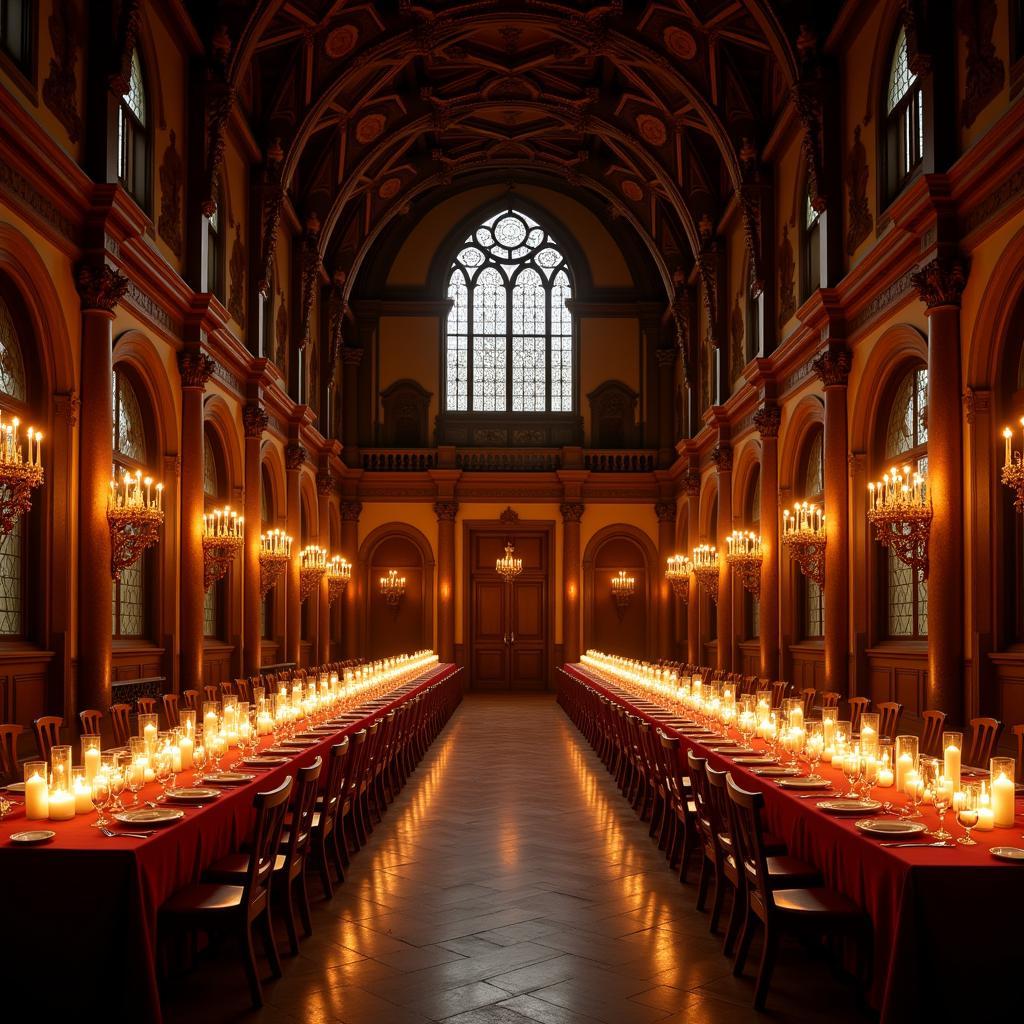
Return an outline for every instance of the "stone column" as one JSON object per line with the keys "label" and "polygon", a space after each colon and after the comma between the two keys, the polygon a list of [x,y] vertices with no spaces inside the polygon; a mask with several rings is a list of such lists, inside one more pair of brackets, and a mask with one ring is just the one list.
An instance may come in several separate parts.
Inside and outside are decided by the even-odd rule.
{"label": "stone column", "polygon": [[438,656],[442,663],[454,663],[455,632],[454,596],[455,586],[455,527],[459,504],[456,500],[439,500],[433,505],[438,524],[438,543],[437,566],[438,573],[437,594],[437,632]]}
{"label": "stone column", "polygon": [[828,689],[848,694],[849,654],[849,601],[848,444],[847,383],[850,369],[851,353],[844,345],[832,345],[814,361],[814,369],[824,386],[825,400],[823,442],[824,484],[824,504],[826,519],[824,614],[824,672]]}
{"label": "stone column", "polygon": [[359,544],[359,521],[362,509],[362,502],[349,500],[341,503],[342,537],[342,553],[352,565],[352,578],[344,593],[344,603],[343,610],[344,654],[346,658],[359,657],[358,602],[360,589],[363,584],[358,560]]}
{"label": "stone column", "polygon": [[244,499],[245,539],[243,554],[243,670],[246,675],[255,675],[260,671],[262,646],[260,576],[261,500],[262,477],[261,472],[261,447],[262,435],[268,424],[268,414],[258,403],[251,402],[243,408],[243,423],[245,438],[244,467],[245,495]]}
{"label": "stone column", "polygon": [[[685,555],[690,556],[699,539],[699,507],[701,484],[701,477],[697,470],[689,468],[683,476],[683,489],[687,499],[687,537]],[[692,573],[689,584],[689,594],[686,609],[687,633],[687,661],[694,665],[700,665],[702,661],[701,653],[699,612],[700,606],[700,587]]]}
{"label": "stone column", "polygon": [[[325,573],[316,592],[310,595],[309,600],[317,599],[317,663],[322,665],[330,660],[330,618],[329,585],[328,577]],[[335,480],[329,467],[322,467],[317,474],[319,545],[331,556],[330,543],[330,497],[334,490]]]}
{"label": "stone column", "polygon": [[926,307],[928,326],[928,409],[936,413],[928,417],[928,488],[933,510],[929,546],[928,595],[928,707],[944,711],[953,721],[965,720],[964,689],[963,444],[960,324],[960,304],[965,282],[965,268],[957,261],[935,259],[914,276],[913,283]]}
{"label": "stone column", "polygon": [[113,412],[111,398],[112,362],[112,324],[115,308],[129,285],[127,279],[104,263],[85,263],[79,266],[76,283],[82,306],[81,375],[81,422],[79,432],[79,458],[77,694],[76,709],[94,708],[105,712],[111,702],[112,603],[111,546],[106,511],[112,468]]}
{"label": "stone column", "polygon": [[203,400],[205,386],[215,369],[214,361],[198,348],[187,348],[178,355],[182,389],[181,457],[182,468],[180,490],[181,511],[180,590],[180,679],[182,689],[199,688],[203,685],[204,605],[204,561],[202,537],[202,519],[205,507],[204,482]]}
{"label": "stone column", "polygon": [[763,678],[779,679],[779,566],[782,553],[780,547],[777,440],[782,412],[777,405],[765,403],[754,415],[754,423],[760,434],[762,444],[760,474],[760,529],[764,554],[761,572],[761,588],[759,600],[760,624],[760,664],[759,673]]}
{"label": "stone column", "polygon": [[731,569],[725,557],[728,548],[727,539],[733,528],[732,495],[731,483],[732,477],[732,446],[727,442],[721,440],[714,450],[712,458],[717,468],[718,482],[718,510],[716,546],[720,556],[719,591],[717,607],[717,640],[718,668],[728,671],[733,669],[733,652],[736,640],[733,627],[733,610]]}
{"label": "stone column", "polygon": [[560,507],[563,524],[563,648],[564,660],[569,663],[579,662],[581,648],[580,623],[581,579],[581,520],[586,508],[582,502],[563,502]]}
{"label": "stone column", "polygon": [[652,590],[657,594],[658,638],[658,657],[670,659],[675,658],[673,622],[673,595],[670,583],[665,577],[665,569],[667,561],[674,553],[675,543],[675,525],[677,513],[677,506],[675,500],[664,500],[656,503],[654,507],[658,523],[658,564],[652,568],[655,576],[652,582]]}
{"label": "stone column", "polygon": [[286,512],[287,532],[293,539],[292,556],[288,563],[285,576],[286,637],[285,659],[298,665],[300,658],[301,636],[300,563],[298,555],[301,548],[301,502],[299,480],[301,468],[306,458],[306,450],[298,443],[293,441],[288,443],[285,449],[286,477]]}
{"label": "stone column", "polygon": [[677,350],[674,346],[670,348],[658,348],[655,353],[658,372],[658,433],[659,465],[666,466],[672,464],[676,439],[673,435],[673,400],[675,380],[674,370]]}
{"label": "stone column", "polygon": [[343,346],[341,350],[343,383],[343,458],[346,465],[357,468],[360,464],[359,439],[359,370],[364,350],[358,347]]}

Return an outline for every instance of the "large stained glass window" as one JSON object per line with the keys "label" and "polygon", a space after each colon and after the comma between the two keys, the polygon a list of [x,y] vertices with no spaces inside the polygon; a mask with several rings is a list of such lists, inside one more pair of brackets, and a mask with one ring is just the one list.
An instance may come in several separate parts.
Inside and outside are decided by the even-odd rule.
{"label": "large stained glass window", "polygon": [[[18,637],[24,634],[24,517],[20,517],[10,532],[0,538],[0,637]],[[26,415],[21,403],[27,402],[27,385],[24,363],[16,328],[8,306],[0,298],[0,402],[0,406],[7,417]],[[2,399],[11,399],[10,404]]]}
{"label": "large stained glass window", "polygon": [[565,302],[573,297],[570,270],[555,240],[536,220],[510,207],[486,219],[464,241],[451,266],[448,281],[448,297],[453,301],[447,322],[445,350],[445,409],[450,412],[572,412],[574,405],[573,317]]}

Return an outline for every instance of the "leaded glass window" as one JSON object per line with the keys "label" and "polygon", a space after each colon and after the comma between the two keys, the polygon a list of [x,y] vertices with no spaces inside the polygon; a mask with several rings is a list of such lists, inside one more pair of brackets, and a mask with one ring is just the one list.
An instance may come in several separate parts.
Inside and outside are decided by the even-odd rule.
{"label": "leaded glass window", "polygon": [[117,124],[118,140],[118,175],[120,182],[140,205],[145,206],[148,202],[148,158],[147,103],[140,57],[137,49],[132,52],[128,92],[122,96],[118,106]]}
{"label": "leaded glass window", "polygon": [[120,580],[115,584],[113,594],[114,635],[121,637],[143,637],[145,630],[145,578],[143,566],[144,555],[139,561],[121,571]]}
{"label": "leaded glass window", "polygon": [[204,638],[216,638],[218,633],[218,605],[217,594],[219,582],[205,592],[204,598],[203,615],[204,624],[203,628]]}
{"label": "leaded glass window", "polygon": [[27,402],[27,389],[24,364],[16,330],[8,306],[0,298],[0,391],[14,400],[22,402]]}
{"label": "leaded glass window", "polygon": [[0,635],[7,637],[20,636],[24,633],[23,608],[23,516],[16,520],[12,530],[0,539]]}
{"label": "leaded glass window", "polygon": [[147,463],[147,450],[145,430],[140,404],[132,384],[125,374],[115,369],[113,375],[113,451],[127,460],[143,464]]}
{"label": "leaded glass window", "polygon": [[216,458],[209,434],[204,434],[204,494],[211,498],[218,498],[219,492]]}
{"label": "leaded glass window", "polygon": [[886,97],[888,182],[890,198],[896,194],[922,161],[924,150],[924,120],[923,95],[920,83],[910,66],[906,34],[902,28],[897,37],[888,79]]}
{"label": "leaded glass window", "polygon": [[[801,583],[803,594],[803,638],[808,639],[821,639],[824,634],[824,589],[817,583],[801,574]],[[817,427],[808,446],[804,477],[804,500],[814,504],[821,504],[824,490],[823,469],[823,430]]]}
{"label": "leaded glass window", "polygon": [[522,212],[509,208],[488,218],[465,239],[450,268],[447,294],[452,303],[446,326],[445,355],[445,409],[450,412],[572,412],[574,405],[573,317],[566,304],[573,294],[570,270],[556,241],[538,222]]}
{"label": "leaded glass window", "polygon": [[809,190],[805,197],[804,231],[803,276],[803,299],[807,299],[820,285],[820,211],[816,210],[812,204]]}

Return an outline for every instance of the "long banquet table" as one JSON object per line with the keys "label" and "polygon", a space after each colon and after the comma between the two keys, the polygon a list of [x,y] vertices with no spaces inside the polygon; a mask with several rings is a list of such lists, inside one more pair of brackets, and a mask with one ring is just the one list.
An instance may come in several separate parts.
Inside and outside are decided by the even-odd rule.
{"label": "long banquet table", "polygon": [[[229,789],[202,807],[186,808],[184,818],[145,839],[107,838],[91,826],[95,813],[64,822],[26,822],[23,810],[0,821],[0,971],[5,980],[3,997],[23,1006],[31,1005],[49,1019],[56,1010],[93,1008],[93,1014],[112,1020],[161,1021],[160,997],[157,984],[157,918],[159,907],[173,892],[198,880],[206,866],[238,848],[249,832],[254,818],[252,806],[255,793],[273,789],[288,775],[322,755],[325,765],[330,746],[439,683],[454,701],[459,667],[443,663],[377,700],[347,712],[337,731],[296,752],[285,765],[258,772],[254,781]],[[58,834],[47,846],[21,847],[8,841],[11,834],[30,827],[50,828]],[[139,800],[155,800],[160,788],[154,783],[142,788]],[[232,750],[221,767],[227,768],[241,755]],[[265,737],[260,749],[273,745],[272,737]]]}
{"label": "long banquet table", "polygon": [[[681,720],[670,711],[639,700],[606,678],[576,663],[562,667],[562,683],[584,684],[680,740],[680,756],[685,767],[688,748],[718,770],[728,770],[739,787],[764,793],[767,828],[785,841],[791,854],[818,867],[827,885],[847,895],[870,916],[873,926],[873,969],[868,1001],[879,1013],[882,1022],[953,1019],[953,1007],[958,1004],[975,1021],[983,1010],[985,1019],[996,1021],[1000,1012],[1021,1013],[1018,973],[1024,965],[1024,865],[995,860],[989,851],[996,846],[1024,846],[1024,806],[1018,797],[1015,828],[973,833],[977,846],[949,848],[887,848],[855,829],[852,818],[831,816],[817,807],[816,799],[804,799],[711,749],[709,745],[683,734]],[[845,776],[822,763],[817,773],[846,790]],[[937,822],[933,809],[922,807],[929,829]],[[948,830],[961,835],[949,811],[945,822]],[[901,802],[891,788],[884,799]]]}

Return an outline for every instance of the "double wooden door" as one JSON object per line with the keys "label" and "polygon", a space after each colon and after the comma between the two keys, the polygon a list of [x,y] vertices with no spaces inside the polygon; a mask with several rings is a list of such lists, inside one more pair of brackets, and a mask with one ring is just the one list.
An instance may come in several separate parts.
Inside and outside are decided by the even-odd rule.
{"label": "double wooden door", "polygon": [[[546,530],[502,532],[489,528],[471,529],[469,536],[469,658],[472,687],[488,690],[546,689],[549,663],[550,599],[549,559],[551,537]],[[511,582],[507,582],[495,572],[495,561],[504,554],[504,547],[509,538],[515,543],[515,556],[523,559],[523,572]]]}

